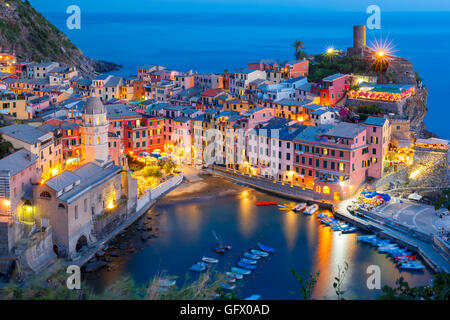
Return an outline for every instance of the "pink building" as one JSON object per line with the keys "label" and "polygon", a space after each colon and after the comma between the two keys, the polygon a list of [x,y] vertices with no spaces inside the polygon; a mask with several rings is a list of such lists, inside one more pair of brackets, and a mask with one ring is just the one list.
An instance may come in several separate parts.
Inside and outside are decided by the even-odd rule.
{"label": "pink building", "polygon": [[345,97],[346,93],[350,86],[350,75],[338,74],[334,74],[323,79],[316,83],[311,86],[311,92],[320,96],[320,105],[334,105],[338,102]]}
{"label": "pink building", "polygon": [[294,162],[296,174],[295,183],[300,186],[311,189],[325,199],[338,200],[352,195],[371,173],[369,169],[376,168],[377,164],[372,163],[372,158],[370,154],[370,142],[367,140],[369,136],[367,126],[350,123],[341,123],[334,125],[323,125],[316,127],[308,127],[295,137],[295,158]]}
{"label": "pink building", "polygon": [[309,70],[309,60],[306,59],[302,60],[295,60],[284,63],[279,63],[275,61],[270,59],[266,59],[259,62],[253,63],[248,63],[248,69],[256,70],[269,71],[279,71],[283,73],[287,79],[300,77],[301,76],[308,76]]}

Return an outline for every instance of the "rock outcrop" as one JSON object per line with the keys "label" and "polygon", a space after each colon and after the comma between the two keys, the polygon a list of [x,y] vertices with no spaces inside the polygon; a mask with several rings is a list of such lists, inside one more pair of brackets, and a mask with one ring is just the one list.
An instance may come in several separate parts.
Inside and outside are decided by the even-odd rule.
{"label": "rock outcrop", "polygon": [[34,61],[38,62],[51,61],[56,61],[71,66],[77,66],[83,76],[84,76],[116,70],[121,66],[111,63],[97,60],[84,56],[81,50],[72,43],[67,36],[52,24],[31,6],[27,0],[10,0],[0,2],[0,49],[3,51],[14,52],[19,59],[23,61]]}

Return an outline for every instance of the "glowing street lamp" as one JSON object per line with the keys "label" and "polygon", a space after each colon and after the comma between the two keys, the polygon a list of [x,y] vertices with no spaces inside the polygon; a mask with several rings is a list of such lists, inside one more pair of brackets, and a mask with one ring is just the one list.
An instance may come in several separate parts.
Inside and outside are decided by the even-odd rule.
{"label": "glowing street lamp", "polygon": [[334,49],[335,48],[331,47],[327,49],[326,53],[329,54],[329,55],[334,53]]}

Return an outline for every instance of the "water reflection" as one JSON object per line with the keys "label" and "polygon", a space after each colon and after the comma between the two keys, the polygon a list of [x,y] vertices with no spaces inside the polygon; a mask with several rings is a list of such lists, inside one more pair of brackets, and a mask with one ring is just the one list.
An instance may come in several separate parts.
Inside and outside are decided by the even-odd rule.
{"label": "water reflection", "polygon": [[178,223],[179,228],[178,229],[184,236],[184,240],[190,243],[197,243],[199,239],[202,221],[202,214],[199,208],[199,204],[185,204],[180,206],[176,206],[175,210],[176,220]]}
{"label": "water reflection", "polygon": [[238,197],[239,204],[238,209],[238,217],[239,229],[241,236],[247,238],[251,238],[254,234],[257,224],[257,219],[255,216],[255,211],[256,209],[254,203],[256,197],[252,196],[249,190],[243,190]]}
{"label": "water reflection", "polygon": [[287,212],[283,212],[282,214],[283,230],[286,241],[288,251],[291,252],[294,247],[295,247],[300,229],[299,223],[300,221],[299,215],[291,211]]}

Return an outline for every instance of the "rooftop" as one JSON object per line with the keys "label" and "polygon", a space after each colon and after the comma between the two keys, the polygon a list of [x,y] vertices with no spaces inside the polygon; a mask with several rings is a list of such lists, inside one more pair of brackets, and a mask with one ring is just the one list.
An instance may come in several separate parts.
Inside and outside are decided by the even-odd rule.
{"label": "rooftop", "polygon": [[24,149],[15,152],[1,159],[0,160],[0,171],[5,171],[10,173],[10,176],[13,176],[27,168],[31,165],[36,162],[37,156],[28,151]]}
{"label": "rooftop", "polygon": [[34,144],[39,143],[43,141],[52,137],[49,133],[43,130],[29,125],[23,124],[15,124],[17,125],[12,125],[0,128],[0,133],[17,139],[25,142],[29,144]]}

